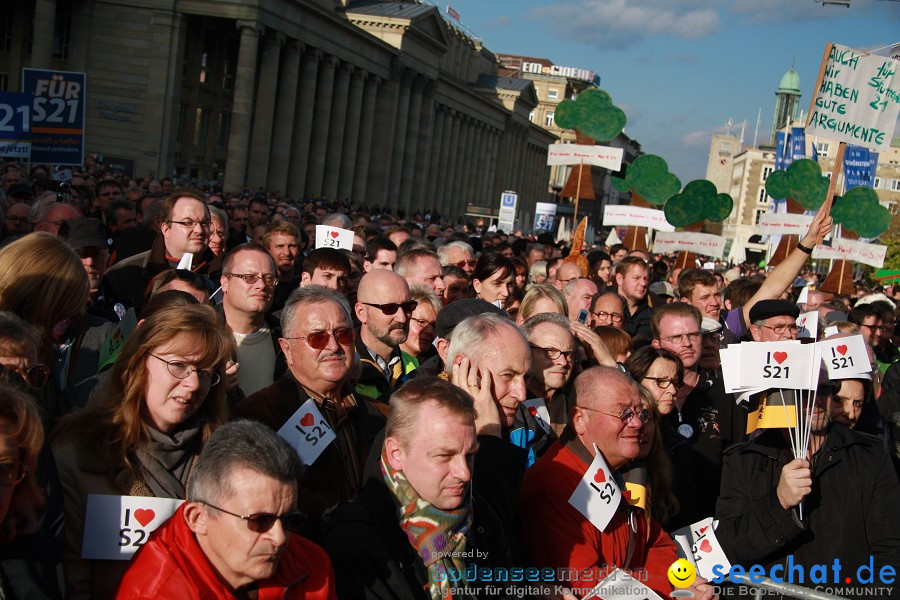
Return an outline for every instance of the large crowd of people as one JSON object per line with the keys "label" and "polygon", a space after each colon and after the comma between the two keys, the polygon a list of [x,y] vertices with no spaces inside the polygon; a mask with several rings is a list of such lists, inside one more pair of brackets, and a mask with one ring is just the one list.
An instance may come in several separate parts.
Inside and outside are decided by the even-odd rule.
{"label": "large crowd of people", "polygon": [[[853,295],[828,295],[808,257],[831,231],[832,218],[820,209],[799,244],[775,267],[707,260],[692,262],[621,245],[579,247],[546,233],[530,235],[487,230],[483,222],[312,198],[294,200],[260,190],[235,193],[190,188],[173,181],[103,176],[99,170],[76,171],[62,188],[41,169],[6,163],[0,186],[0,598],[277,598],[401,600],[477,597],[581,597],[619,568],[665,599],[676,590],[668,569],[680,557],[672,532],[714,516],[718,542],[732,565],[762,565],[766,573],[841,563],[888,576],[900,563],[900,354],[894,333],[900,287],[856,285]],[[725,391],[720,350],[730,345],[797,340],[799,314],[817,312],[817,337],[862,335],[871,369],[846,379],[820,378],[805,459],[795,458],[787,429],[753,429],[751,416],[776,395],[770,390],[737,396]],[[591,481],[619,490],[601,528],[595,509],[575,501]],[[750,588],[713,584],[699,576],[685,590],[702,599],[750,594]],[[353,231],[353,248],[315,247],[318,224]],[[877,582],[842,577],[828,588],[849,598],[872,594]],[[155,522],[133,499],[174,499],[171,517]],[[114,560],[97,549],[127,545],[122,528],[140,522],[140,543]],[[125,510],[93,510],[110,496]],[[895,586],[887,585],[876,595],[894,597]]]}

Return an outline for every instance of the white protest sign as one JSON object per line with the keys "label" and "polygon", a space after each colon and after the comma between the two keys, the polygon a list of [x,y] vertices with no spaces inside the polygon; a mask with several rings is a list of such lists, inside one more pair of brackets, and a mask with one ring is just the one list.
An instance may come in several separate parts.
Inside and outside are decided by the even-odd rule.
{"label": "white protest sign", "polygon": [[812,258],[817,259],[843,259],[857,262],[879,268],[883,267],[887,246],[872,244],[841,238],[833,238],[831,246],[818,245],[813,249]]}
{"label": "white protest sign", "polygon": [[525,409],[538,423],[546,433],[550,433],[550,418],[548,409],[543,398],[534,398],[523,402]]}
{"label": "white protest sign", "polygon": [[712,572],[713,565],[721,565],[721,569],[726,572],[730,570],[731,565],[715,535],[714,531],[717,523],[710,517],[676,531],[671,535],[678,545],[679,556],[693,562],[699,576],[708,580],[718,576]]}
{"label": "white protest sign", "polygon": [[796,322],[797,325],[800,329],[797,335],[798,338],[809,338],[816,339],[818,331],[818,311],[810,311],[805,313],[800,314]]}
{"label": "white protest sign", "polygon": [[814,357],[814,345],[810,344],[805,345],[799,344],[795,341],[784,341],[780,342],[752,342],[741,345],[741,357],[740,386],[745,388],[758,387],[766,388],[811,389],[810,383]]}
{"label": "white protest sign", "polygon": [[325,225],[316,225],[316,234],[315,249],[328,248],[353,250],[354,231]]}
{"label": "white protest sign", "polygon": [[605,245],[610,246],[620,243],[617,231],[615,227],[613,227],[610,232],[606,240],[605,241]]}
{"label": "white protest sign", "polygon": [[865,344],[860,334],[825,340],[817,343],[822,347],[822,358],[825,364],[830,379],[838,379],[851,378],[855,375],[870,374],[872,370]]}
{"label": "white protest sign", "polygon": [[663,600],[656,593],[645,584],[635,579],[627,572],[617,568],[595,586],[588,595],[584,596],[584,600],[599,600],[612,598],[630,600]]}
{"label": "white protest sign", "polygon": [[183,270],[192,270],[192,264],[193,254],[186,252],[182,257],[176,267],[176,269]]}
{"label": "white protest sign", "polygon": [[723,257],[726,241],[723,237],[710,234],[690,232],[661,232],[656,235],[653,249],[653,253],[668,253],[682,250],[705,256],[719,258]]}
{"label": "white protest sign", "polygon": [[838,327],[835,325],[831,325],[827,327],[826,327],[824,331],[824,337],[829,337],[833,335],[836,335],[840,333]]}
{"label": "white protest sign", "polygon": [[883,56],[868,54],[842,45],[832,44],[825,60],[824,73],[813,98],[806,127],[806,136],[819,136],[880,151],[889,152],[894,129],[900,108],[900,77],[894,75],[899,62]]}
{"label": "white protest sign", "polygon": [[606,205],[604,208],[603,225],[610,226],[637,226],[650,228],[660,231],[673,232],[676,228],[667,222],[663,211],[649,208],[629,205]]}
{"label": "white protest sign", "polygon": [[615,482],[611,473],[595,443],[594,446],[595,458],[576,487],[569,499],[569,504],[575,508],[596,527],[599,531],[603,531],[615,514],[621,500],[621,492]]}
{"label": "white protest sign", "polygon": [[619,148],[595,145],[563,144],[551,144],[548,149],[547,165],[576,165],[582,163],[608,169],[612,171],[618,171],[621,167],[623,149]]}
{"label": "white protest sign", "polygon": [[337,437],[322,415],[314,400],[310,398],[293,414],[277,432],[285,440],[297,451],[304,465],[312,465],[326,448]]}
{"label": "white protest sign", "polygon": [[759,222],[756,227],[756,233],[763,235],[805,235],[814,217],[801,214],[779,213],[765,213],[760,216]]}
{"label": "white protest sign", "polygon": [[85,513],[83,546],[81,555],[82,559],[129,560],[133,555],[147,540],[150,534],[172,516],[184,500],[163,498],[89,494]]}

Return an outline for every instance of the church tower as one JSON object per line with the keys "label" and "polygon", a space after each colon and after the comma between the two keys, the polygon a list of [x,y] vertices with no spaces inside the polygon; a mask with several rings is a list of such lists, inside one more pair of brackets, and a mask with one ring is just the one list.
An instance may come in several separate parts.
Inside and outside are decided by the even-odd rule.
{"label": "church tower", "polygon": [[799,77],[798,73],[792,67],[782,78],[776,93],[776,99],[772,130],[770,138],[770,145],[775,146],[776,142],[776,132],[782,129],[798,117],[798,106],[801,95]]}

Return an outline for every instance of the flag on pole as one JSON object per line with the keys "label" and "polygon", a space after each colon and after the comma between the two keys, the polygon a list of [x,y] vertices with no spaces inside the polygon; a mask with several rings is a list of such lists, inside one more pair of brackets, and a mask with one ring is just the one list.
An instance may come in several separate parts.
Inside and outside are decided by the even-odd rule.
{"label": "flag on pole", "polygon": [[447,12],[449,16],[458,21],[460,21],[460,16],[458,12],[451,6],[448,4],[447,8]]}
{"label": "flag on pole", "polygon": [[774,391],[770,390],[762,395],[759,400],[759,406],[757,410],[748,414],[748,419],[746,433],[749,435],[758,429],[777,428],[795,428],[797,424],[797,413],[795,397],[795,390],[784,390]]}

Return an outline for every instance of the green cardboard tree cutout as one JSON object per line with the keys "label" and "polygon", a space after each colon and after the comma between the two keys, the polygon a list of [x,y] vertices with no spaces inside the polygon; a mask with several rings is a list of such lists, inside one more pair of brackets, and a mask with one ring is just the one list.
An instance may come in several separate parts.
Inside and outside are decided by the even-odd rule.
{"label": "green cardboard tree cutout", "polygon": [[642,155],[627,167],[624,178],[612,177],[612,184],[618,190],[624,192],[634,191],[652,205],[661,206],[681,188],[681,183],[677,176],[669,172],[666,161],[661,157],[654,155]]}
{"label": "green cardboard tree cutout", "polygon": [[624,128],[626,121],[626,115],[621,109],[613,105],[610,95],[601,89],[592,88],[578,94],[575,100],[564,99],[557,107],[554,116],[557,125],[564,129],[574,129],[586,136],[596,141],[607,141],[616,137]]}
{"label": "green cardboard tree cutout", "polygon": [[786,171],[773,171],[766,180],[766,191],[769,196],[776,199],[789,198],[798,204],[806,210],[817,210],[825,200],[829,184],[829,180],[821,174],[821,169],[816,161],[808,159],[801,159],[791,163]]}
{"label": "green cardboard tree cutout", "polygon": [[682,192],[671,197],[665,204],[664,211],[667,221],[672,225],[678,227],[687,227],[705,220],[720,222],[729,216],[733,207],[733,200],[729,194],[718,193],[714,184],[707,180],[696,180],[687,184]]}
{"label": "green cardboard tree cutout", "polygon": [[888,229],[891,221],[890,211],[879,203],[877,194],[871,187],[853,187],[842,197],[836,197],[830,214],[835,222],[865,238],[875,238]]}

